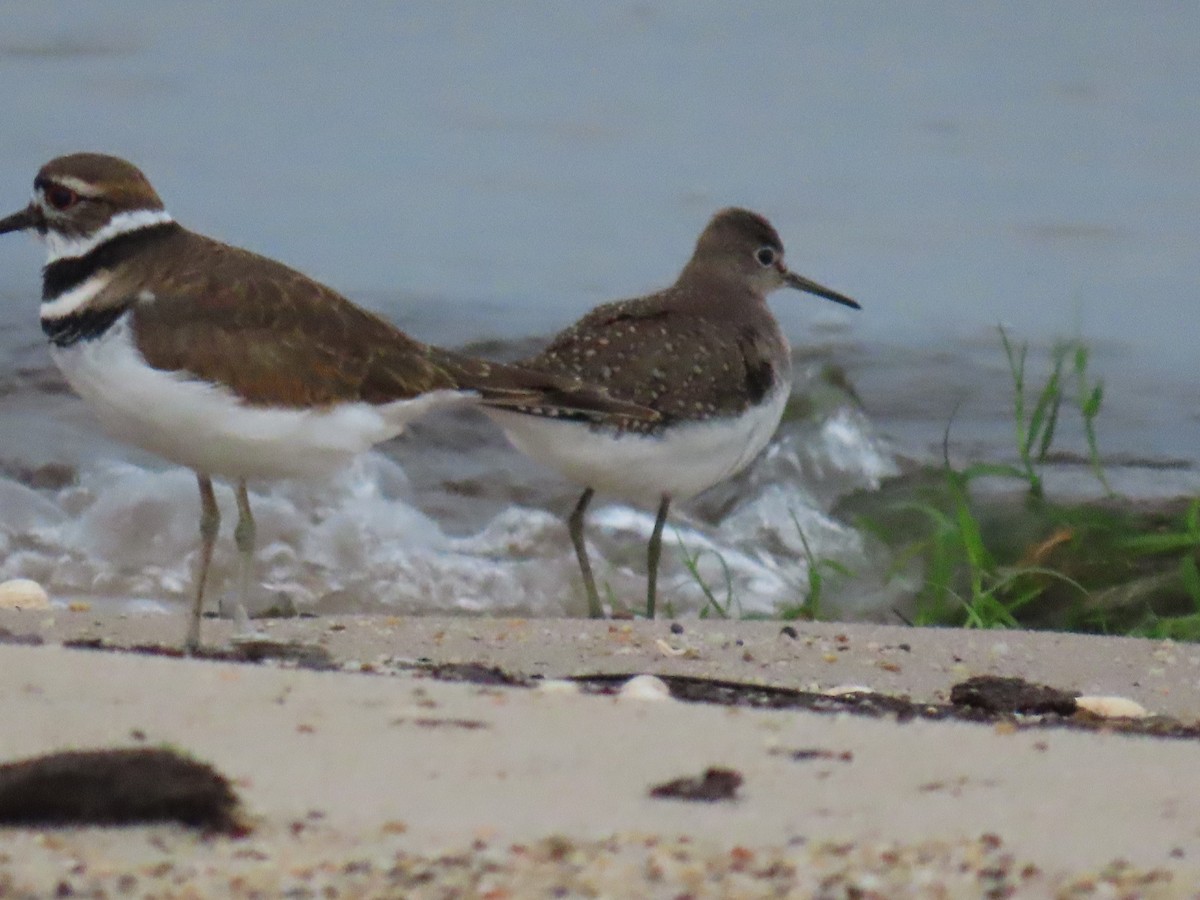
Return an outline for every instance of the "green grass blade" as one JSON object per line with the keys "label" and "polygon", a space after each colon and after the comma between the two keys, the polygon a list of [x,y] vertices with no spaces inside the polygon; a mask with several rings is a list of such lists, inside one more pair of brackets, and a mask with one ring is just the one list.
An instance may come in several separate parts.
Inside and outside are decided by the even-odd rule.
{"label": "green grass blade", "polygon": [[1200,535],[1174,532],[1176,533],[1135,535],[1122,540],[1117,544],[1121,548],[1135,554],[1146,555],[1200,548]]}
{"label": "green grass blade", "polygon": [[1061,391],[1056,386],[1054,399],[1050,407],[1039,445],[1037,458],[1039,462],[1044,461],[1052,445],[1059,417],[1062,399]]}
{"label": "green grass blade", "polygon": [[1075,343],[1074,364],[1074,369],[1077,375],[1082,378],[1086,373],[1090,351],[1087,345],[1080,341]]}
{"label": "green grass blade", "polygon": [[1189,533],[1200,536],[1200,498],[1191,501],[1185,515],[1185,527]]}
{"label": "green grass blade", "polygon": [[1010,464],[1000,463],[990,463],[985,462],[969,464],[960,473],[965,480],[969,481],[977,477],[1000,477],[1026,479],[1026,473],[1024,469]]}
{"label": "green grass blade", "polygon": [[699,611],[700,618],[707,618],[710,607],[722,619],[730,618],[732,602],[732,583],[731,574],[726,562],[720,553],[716,553],[717,558],[721,565],[725,574],[727,587],[726,605],[723,607],[699,571],[699,561],[706,552],[716,552],[703,549],[699,550],[694,556],[689,553],[677,530],[676,537],[683,559],[685,569],[700,588],[706,599],[706,605]]}
{"label": "green grass blade", "polygon": [[1180,576],[1184,587],[1196,607],[1200,610],[1200,570],[1197,566],[1195,555],[1188,554],[1182,558],[1180,566]]}
{"label": "green grass blade", "polygon": [[1081,407],[1081,413],[1086,420],[1094,419],[1099,413],[1101,409],[1103,400],[1103,382],[1098,382],[1094,388],[1087,395]]}
{"label": "green grass blade", "polygon": [[1053,422],[1057,421],[1057,412],[1061,402],[1061,376],[1062,360],[1061,351],[1056,350],[1052,371],[1037,399],[1026,432],[1025,454],[1029,452],[1036,442],[1039,446],[1038,459],[1043,458],[1053,438]]}
{"label": "green grass blade", "polygon": [[1019,445],[1025,431],[1024,424],[1024,374],[1027,349],[1027,344],[1023,344],[1018,354],[1011,343],[1004,327],[1000,325],[998,329],[1000,333],[1014,387],[1014,417],[1016,422],[1018,442]]}

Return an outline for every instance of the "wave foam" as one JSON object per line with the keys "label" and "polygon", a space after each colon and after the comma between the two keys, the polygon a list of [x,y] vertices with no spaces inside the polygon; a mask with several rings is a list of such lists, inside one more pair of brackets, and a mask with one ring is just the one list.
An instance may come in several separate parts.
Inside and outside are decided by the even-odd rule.
{"label": "wave foam", "polygon": [[[328,481],[252,485],[251,501],[258,527],[256,574],[262,586],[262,606],[283,594],[302,612],[478,613],[537,616],[583,614],[585,607],[563,518],[543,510],[509,505],[474,534],[453,537],[418,507],[404,470],[385,455],[371,452]],[[731,597],[734,614],[769,614],[801,603],[807,594],[809,561],[800,529],[815,560],[836,559],[853,569],[871,556],[860,535],[827,513],[832,499],[849,489],[874,486],[896,466],[861,414],[841,410],[822,422],[796,429],[773,445],[749,472],[673,513],[665,536],[660,596],[675,614],[696,613],[707,603],[703,587],[684,565],[691,558],[697,574],[723,604]],[[194,475],[184,469],[150,470],[126,463],[96,463],[67,488],[42,491],[0,478],[0,578],[27,577],[41,582],[56,600],[111,600],[142,607],[188,598],[198,549],[199,503]],[[647,510],[599,504],[589,517],[588,534],[598,579],[631,609],[642,609],[645,586],[645,547],[654,519]],[[211,569],[210,603],[233,587],[237,559],[231,535],[237,513],[230,485],[217,485],[222,527]],[[838,590],[825,601],[858,606]]]}

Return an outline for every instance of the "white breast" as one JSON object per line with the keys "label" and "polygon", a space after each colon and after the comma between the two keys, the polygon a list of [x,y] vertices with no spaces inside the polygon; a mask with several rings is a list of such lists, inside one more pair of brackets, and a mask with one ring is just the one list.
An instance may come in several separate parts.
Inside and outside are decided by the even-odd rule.
{"label": "white breast", "polygon": [[595,430],[585,424],[494,409],[484,409],[505,431],[511,442],[530,457],[557,470],[576,483],[632,501],[653,502],[665,494],[679,501],[691,497],[743,470],[766,446],[781,420],[789,391],[783,386],[740,416],[673,425],[656,435],[619,434],[607,429]]}
{"label": "white breast", "polygon": [[225,387],[151,368],[134,345],[127,319],[121,319],[95,340],[82,340],[66,348],[51,347],[52,357],[71,386],[90,406],[106,429],[118,438],[177,463],[207,474],[231,477],[280,477],[321,475],[342,466],[374,444],[398,435],[409,421],[437,406],[476,401],[470,392],[444,390],[380,406],[357,402],[316,410],[273,409],[246,405]]}

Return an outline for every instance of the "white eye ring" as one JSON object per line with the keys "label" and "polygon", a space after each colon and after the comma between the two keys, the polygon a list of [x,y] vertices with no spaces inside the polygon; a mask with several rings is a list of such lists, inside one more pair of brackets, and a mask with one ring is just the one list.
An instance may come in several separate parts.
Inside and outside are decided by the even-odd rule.
{"label": "white eye ring", "polygon": [[767,246],[762,246],[755,253],[755,257],[758,263],[764,267],[770,267],[777,261],[777,254],[773,247]]}

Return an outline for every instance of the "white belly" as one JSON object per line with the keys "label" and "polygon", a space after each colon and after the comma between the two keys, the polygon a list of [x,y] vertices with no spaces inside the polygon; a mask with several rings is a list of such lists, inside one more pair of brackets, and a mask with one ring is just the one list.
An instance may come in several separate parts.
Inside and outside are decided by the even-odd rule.
{"label": "white belly", "polygon": [[72,388],[88,403],[103,425],[113,436],[201,473],[231,477],[317,477],[342,466],[374,444],[398,435],[409,421],[436,406],[475,400],[469,392],[441,391],[385,405],[352,403],[311,411],[263,408],[246,405],[226,388],[149,367],[135,346],[126,321],[119,321],[97,339],[81,341],[66,348],[51,347],[51,355]]}
{"label": "white belly", "polygon": [[633,501],[656,501],[663,495],[679,500],[687,499],[728,478],[745,468],[765,447],[776,430],[787,401],[788,389],[777,389],[761,405],[736,418],[719,418],[703,422],[675,425],[659,435],[618,434],[610,430],[594,430],[585,424],[494,409],[484,409],[504,430],[512,443],[533,459],[555,469],[578,484]]}

